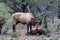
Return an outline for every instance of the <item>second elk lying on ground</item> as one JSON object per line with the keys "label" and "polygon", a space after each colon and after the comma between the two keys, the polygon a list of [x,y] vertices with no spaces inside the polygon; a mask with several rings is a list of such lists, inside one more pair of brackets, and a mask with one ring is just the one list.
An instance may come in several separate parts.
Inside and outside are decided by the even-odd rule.
{"label": "second elk lying on ground", "polygon": [[45,28],[41,27],[33,29],[31,33],[29,34],[34,35],[43,35],[41,34],[46,35],[46,31]]}
{"label": "second elk lying on ground", "polygon": [[36,23],[40,23],[41,25],[42,21],[42,20],[37,18],[31,13],[26,13],[19,12],[15,13],[12,15],[13,19],[13,33],[15,30],[16,32],[15,27],[18,23],[27,24],[27,35],[29,32],[29,28],[31,33],[32,29],[32,25],[36,25]]}

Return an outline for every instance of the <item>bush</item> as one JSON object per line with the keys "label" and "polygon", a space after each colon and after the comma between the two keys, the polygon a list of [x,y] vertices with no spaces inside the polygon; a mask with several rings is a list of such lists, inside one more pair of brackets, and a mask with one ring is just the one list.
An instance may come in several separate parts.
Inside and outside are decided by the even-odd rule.
{"label": "bush", "polygon": [[[6,28],[12,27],[11,26],[11,22],[10,19],[11,21],[11,16],[9,12],[12,10],[5,4],[6,3],[0,2],[0,17],[4,17],[6,22],[3,27]],[[4,28],[3,30],[5,30]]]}

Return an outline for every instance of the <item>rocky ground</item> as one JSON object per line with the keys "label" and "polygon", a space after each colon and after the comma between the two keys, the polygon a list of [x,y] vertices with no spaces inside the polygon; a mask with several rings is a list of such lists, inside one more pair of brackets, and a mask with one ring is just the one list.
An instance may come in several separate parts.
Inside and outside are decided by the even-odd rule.
{"label": "rocky ground", "polygon": [[23,27],[21,30],[18,26],[17,28],[17,34],[16,32],[17,36],[16,38],[14,37],[12,37],[12,29],[9,29],[7,33],[8,34],[1,34],[0,36],[0,40],[60,40],[60,29],[57,33],[57,31],[53,31],[49,33],[50,35],[50,37],[48,37],[43,35],[37,36],[39,35],[27,35],[29,36],[25,35],[26,31],[26,27]]}
{"label": "rocky ground", "polygon": [[[11,40],[11,37],[13,40],[60,40],[60,31],[57,32],[52,32],[50,33],[51,34],[50,37],[44,36],[44,35],[40,35],[39,37],[38,35],[28,35],[29,36],[25,35],[26,32],[25,32],[25,30],[23,30],[20,35],[17,36],[17,38],[14,37],[12,38],[12,34],[8,34],[11,33],[11,32],[8,33],[3,35],[3,34],[0,35],[0,40]],[[18,34],[18,33],[17,34]]]}
{"label": "rocky ground", "polygon": [[[31,36],[33,35],[28,35],[28,36],[24,34],[26,33],[22,32],[20,36],[18,34],[17,38],[13,38],[13,40],[46,40],[50,39],[46,36],[42,35],[38,36],[39,35],[35,35]],[[5,35],[0,35],[0,40],[11,40],[12,36],[12,34],[3,34]]]}

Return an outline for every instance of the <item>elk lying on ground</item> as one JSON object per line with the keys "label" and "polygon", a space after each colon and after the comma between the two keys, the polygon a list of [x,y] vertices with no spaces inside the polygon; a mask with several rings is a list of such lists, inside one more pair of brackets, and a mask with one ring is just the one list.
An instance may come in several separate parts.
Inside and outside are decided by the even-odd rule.
{"label": "elk lying on ground", "polygon": [[28,32],[32,35],[38,35],[36,34],[41,35],[43,35],[41,34],[46,35],[46,31],[45,28],[41,27],[38,28],[32,29],[32,32]]}
{"label": "elk lying on ground", "polygon": [[38,27],[37,33],[38,31],[39,35],[43,35],[42,34],[46,35],[46,29],[42,27],[40,27],[39,29]]}
{"label": "elk lying on ground", "polygon": [[12,15],[13,19],[13,33],[15,30],[15,25],[19,24],[17,23],[27,24],[27,34],[29,32],[29,28],[31,33],[32,29],[32,25],[35,25],[37,23],[41,23],[42,21],[42,20],[37,18],[33,15],[31,14],[33,13],[24,13],[18,12],[16,13],[15,13]]}

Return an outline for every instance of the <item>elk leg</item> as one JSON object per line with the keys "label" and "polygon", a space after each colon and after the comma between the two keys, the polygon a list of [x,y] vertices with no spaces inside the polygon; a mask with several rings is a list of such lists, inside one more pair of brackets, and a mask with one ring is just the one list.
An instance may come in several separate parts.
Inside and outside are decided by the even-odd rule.
{"label": "elk leg", "polygon": [[29,23],[27,26],[27,35],[29,32]]}
{"label": "elk leg", "polygon": [[13,24],[13,32],[16,32],[15,28],[16,30],[15,25],[16,24]]}
{"label": "elk leg", "polygon": [[30,32],[32,32],[32,25],[30,23]]}
{"label": "elk leg", "polygon": [[19,23],[21,22],[17,21],[14,25],[13,23],[13,32],[16,32],[16,27],[15,26]]}

